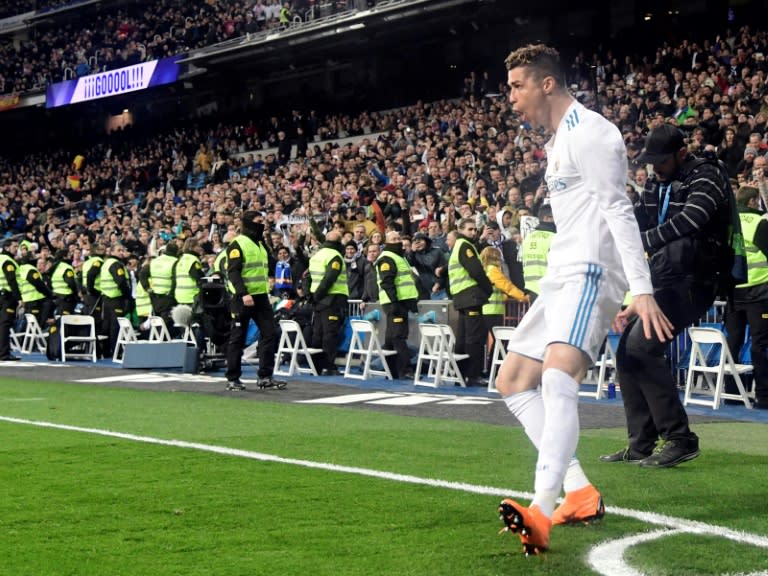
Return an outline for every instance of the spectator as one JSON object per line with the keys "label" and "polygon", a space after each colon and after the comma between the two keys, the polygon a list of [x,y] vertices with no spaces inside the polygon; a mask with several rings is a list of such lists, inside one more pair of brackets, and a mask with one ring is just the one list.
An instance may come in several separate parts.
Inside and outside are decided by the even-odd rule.
{"label": "spectator", "polygon": [[357,244],[353,241],[348,241],[344,248],[344,259],[346,270],[346,274],[348,289],[348,298],[352,300],[361,300],[363,296],[365,283],[365,266],[364,268],[365,259],[358,250]]}
{"label": "spectator", "polygon": [[407,260],[414,270],[416,274],[418,292],[420,300],[441,300],[447,297],[445,288],[447,273],[447,261],[445,253],[433,245],[431,239],[422,231],[413,236],[411,243],[411,250],[407,256]]}
{"label": "spectator", "polygon": [[[713,303],[718,287],[717,271],[721,269],[718,258],[722,249],[717,243],[725,241],[725,229],[728,219],[728,190],[725,179],[715,163],[699,162],[688,153],[682,133],[676,126],[664,125],[650,131],[641,160],[652,164],[657,178],[649,179],[640,204],[635,209],[645,250],[650,256],[650,266],[655,298],[673,326],[675,336],[699,318]],[[627,419],[629,446],[600,459],[605,462],[639,462],[641,466],[660,468],[671,467],[695,458],[700,454],[698,436],[690,430],[687,415],[680,400],[676,384],[666,359],[666,338],[646,338],[648,328],[642,320],[635,317],[625,328],[618,346],[616,360]],[[655,450],[659,437],[663,443]]]}

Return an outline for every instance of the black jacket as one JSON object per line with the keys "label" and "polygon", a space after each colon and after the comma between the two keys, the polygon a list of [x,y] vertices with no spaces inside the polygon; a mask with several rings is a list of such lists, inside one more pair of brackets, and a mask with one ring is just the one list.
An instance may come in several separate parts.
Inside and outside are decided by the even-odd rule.
{"label": "black jacket", "polygon": [[717,283],[729,216],[728,196],[730,189],[722,172],[715,163],[697,160],[694,156],[688,156],[675,179],[669,183],[661,183],[655,177],[649,178],[642,193],[640,202],[635,206],[635,214],[640,228],[643,245],[650,258],[650,267],[654,288],[676,285],[680,283],[709,285]]}
{"label": "black jacket", "polygon": [[[427,239],[428,245],[423,251],[411,251],[407,257],[408,262],[415,268],[418,273],[418,280],[417,285],[419,292],[420,298],[427,300],[431,298],[433,284],[437,283],[441,288],[445,287],[447,274],[447,259],[444,253],[439,248],[431,246],[431,242]],[[437,276],[435,272],[437,268],[442,268],[441,276]]]}

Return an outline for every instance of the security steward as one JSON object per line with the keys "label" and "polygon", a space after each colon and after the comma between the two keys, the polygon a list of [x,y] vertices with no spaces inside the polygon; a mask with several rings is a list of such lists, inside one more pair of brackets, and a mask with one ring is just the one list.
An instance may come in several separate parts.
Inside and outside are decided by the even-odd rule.
{"label": "security steward", "polygon": [[456,338],[456,353],[465,353],[469,355],[461,369],[468,386],[481,386],[485,384],[481,378],[484,362],[484,347],[487,333],[482,313],[482,307],[489,299],[493,292],[493,286],[484,269],[479,257],[479,253],[474,241],[477,234],[477,227],[474,218],[462,218],[458,223],[458,234],[449,258],[448,269],[448,289],[453,301],[454,308],[458,311],[458,322]]}
{"label": "security steward", "polygon": [[199,286],[203,276],[202,265],[200,259],[200,255],[201,249],[198,240],[194,238],[188,238],[185,242],[183,248],[183,253],[179,258],[174,270],[175,286],[174,296],[177,303],[192,306],[196,297],[199,293]]}
{"label": "security steward", "polygon": [[21,299],[24,304],[25,313],[30,313],[34,315],[41,328],[44,330],[51,311],[53,300],[53,294],[48,286],[45,282],[38,268],[33,264],[34,258],[30,253],[24,259],[21,265],[17,270],[17,279],[21,295]]}
{"label": "security steward", "polygon": [[407,344],[409,330],[408,311],[417,311],[418,291],[411,268],[403,255],[403,247],[400,233],[392,230],[386,234],[386,242],[383,251],[375,263],[379,289],[379,299],[387,318],[384,348],[397,351],[394,368],[389,366],[394,379],[412,378],[413,373],[410,367],[410,354]]}
{"label": "security steward", "polygon": [[548,256],[549,250],[556,231],[551,206],[543,205],[539,210],[539,223],[536,228],[527,234],[522,244],[522,261],[525,291],[532,301],[537,297],[540,291],[539,283],[547,271]]}
{"label": "security steward", "polygon": [[128,278],[128,274],[125,264],[128,254],[124,245],[117,243],[112,248],[111,253],[105,260],[100,268],[100,286],[103,302],[103,312],[102,333],[109,335],[101,355],[105,357],[112,357],[119,332],[118,317],[123,317],[132,310],[134,302],[131,296],[131,288]]}
{"label": "security steward", "polygon": [[18,303],[20,299],[20,293],[16,274],[18,266],[16,262],[7,252],[3,251],[0,255],[0,361],[16,361],[20,359],[11,354],[10,341],[10,332],[14,325]]}
{"label": "security steward", "polygon": [[171,310],[176,304],[174,296],[174,268],[178,260],[178,248],[176,242],[169,242],[165,248],[165,252],[151,260],[149,266],[145,266],[140,272],[139,280],[150,297],[154,314],[161,317],[170,331],[173,327],[173,322],[171,318]]}
{"label": "security steward", "polygon": [[323,348],[323,355],[316,364],[323,376],[332,376],[341,374],[335,366],[335,359],[347,312],[349,293],[340,232],[335,229],[328,232],[320,249],[311,258],[309,264],[310,298],[314,305],[315,314],[312,325],[312,347]]}
{"label": "security steward", "polygon": [[97,321],[97,326],[100,324],[102,307],[101,304],[101,293],[100,286],[101,270],[104,260],[104,250],[102,246],[96,242],[91,245],[91,253],[87,259],[83,263],[81,271],[81,283],[83,287],[85,308],[87,313],[93,316]]}
{"label": "security steward", "polygon": [[253,319],[260,332],[258,347],[259,364],[257,387],[262,388],[285,388],[286,382],[273,379],[277,338],[277,327],[269,297],[269,275],[270,265],[268,253],[264,240],[265,225],[261,213],[254,211],[243,212],[241,233],[228,245],[226,258],[228,283],[227,287],[230,294],[230,308],[232,319],[230,335],[227,347],[227,369],[225,374],[227,381],[227,390],[240,391],[246,389],[240,379],[242,372],[242,353],[245,345],[249,321]]}
{"label": "security steward", "polygon": [[225,248],[224,250],[220,251],[215,258],[212,266],[209,272],[209,276],[214,276],[218,275],[221,279],[226,280],[227,260],[227,252]]}
{"label": "security steward", "polygon": [[152,315],[152,306],[150,296],[141,283],[142,282],[136,282],[134,297],[135,305],[135,311],[136,317],[140,330],[146,333],[149,329],[149,325],[144,324],[148,317]]}
{"label": "security steward", "polygon": [[53,294],[55,303],[55,316],[59,316],[65,314],[73,314],[78,300],[78,288],[76,280],[76,276],[74,268],[68,258],[68,251],[61,249],[56,252],[55,257],[56,262],[51,273],[51,290]]}
{"label": "security steward", "polygon": [[[748,267],[748,278],[747,283],[736,286],[727,304],[725,322],[728,344],[734,359],[738,359],[745,335],[746,327],[749,326],[751,334],[751,361],[753,368],[755,399],[754,407],[768,410],[768,318],[768,221],[763,213],[759,211],[759,189],[743,185],[736,193],[736,199],[745,245]],[[734,380],[730,376],[726,380],[726,392],[738,393]]]}

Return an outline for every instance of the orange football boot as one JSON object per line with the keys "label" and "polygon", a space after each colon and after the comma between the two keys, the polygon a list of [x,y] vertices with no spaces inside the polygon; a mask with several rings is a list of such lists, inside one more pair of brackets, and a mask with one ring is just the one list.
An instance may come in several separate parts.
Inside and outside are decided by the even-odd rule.
{"label": "orange football boot", "polygon": [[601,494],[593,485],[589,484],[581,489],[566,493],[564,501],[555,509],[552,518],[553,525],[574,524],[585,524],[602,519],[605,514],[605,508]]}
{"label": "orange football boot", "polygon": [[518,534],[523,545],[523,550],[526,556],[538,554],[548,549],[552,524],[551,520],[542,513],[538,506],[525,507],[510,499],[503,499],[499,507],[499,515],[504,524],[501,532],[509,531]]}

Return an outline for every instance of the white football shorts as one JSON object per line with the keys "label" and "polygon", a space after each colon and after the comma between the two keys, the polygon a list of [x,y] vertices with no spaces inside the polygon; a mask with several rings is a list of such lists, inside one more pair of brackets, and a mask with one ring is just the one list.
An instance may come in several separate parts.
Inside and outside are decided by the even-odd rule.
{"label": "white football shorts", "polygon": [[541,292],[514,332],[507,350],[542,362],[547,345],[554,343],[566,343],[582,350],[593,362],[598,359],[602,345],[621,306],[627,286],[615,276],[606,274],[605,269],[595,264],[580,263],[548,271],[540,283]]}

